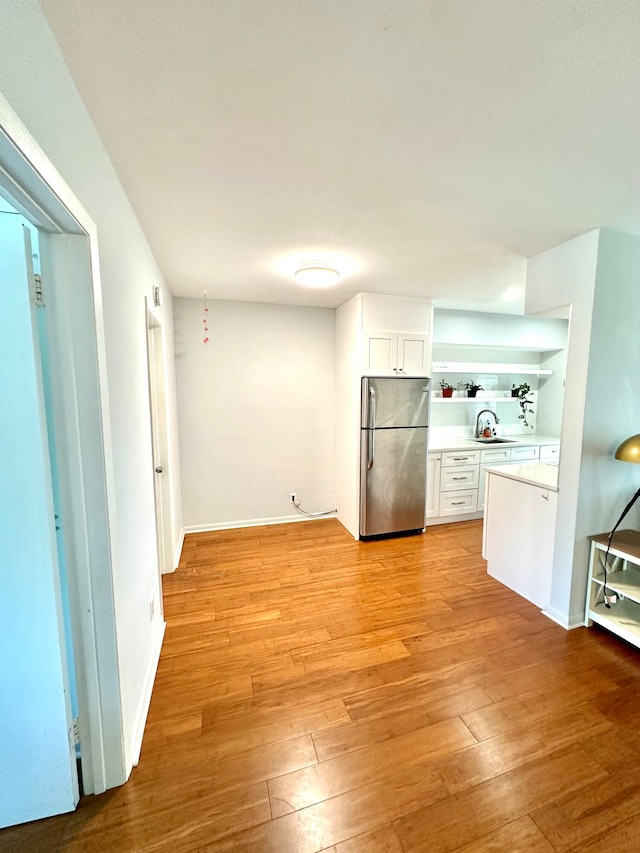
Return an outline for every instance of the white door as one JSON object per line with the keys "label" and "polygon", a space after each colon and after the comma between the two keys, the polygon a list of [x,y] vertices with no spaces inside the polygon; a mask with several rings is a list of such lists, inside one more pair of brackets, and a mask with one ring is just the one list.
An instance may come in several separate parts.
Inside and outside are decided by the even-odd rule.
{"label": "white door", "polygon": [[0,213],[0,397],[3,406],[0,421],[0,447],[4,450],[0,494],[0,711],[0,827],[73,810],[79,798],[73,741],[63,618],[57,560],[53,502],[44,405],[36,338],[34,331],[25,256],[23,225],[19,216]]}

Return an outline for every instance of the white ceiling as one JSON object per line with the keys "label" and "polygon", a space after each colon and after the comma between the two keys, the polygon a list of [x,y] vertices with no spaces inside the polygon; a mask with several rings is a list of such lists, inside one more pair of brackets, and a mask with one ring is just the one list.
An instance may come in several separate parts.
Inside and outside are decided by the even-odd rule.
{"label": "white ceiling", "polygon": [[[275,302],[335,307],[357,291],[432,296],[440,306],[512,311],[521,308],[527,257],[600,225],[640,233],[640,2],[634,0],[223,0],[41,0],[42,6],[169,285],[176,295]],[[344,273],[340,284],[329,291],[302,290],[291,278],[297,262],[321,256],[334,261]],[[503,301],[505,288],[518,287],[516,302]]]}

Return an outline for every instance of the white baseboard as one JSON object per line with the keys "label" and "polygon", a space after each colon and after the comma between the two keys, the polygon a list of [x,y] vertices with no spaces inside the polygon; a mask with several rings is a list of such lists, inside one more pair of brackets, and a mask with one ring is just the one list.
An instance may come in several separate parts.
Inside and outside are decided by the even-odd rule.
{"label": "white baseboard", "polygon": [[158,621],[158,626],[153,641],[153,646],[148,663],[143,686],[134,723],[130,744],[130,752],[132,765],[137,766],[139,760],[147,717],[164,635],[167,623]]}
{"label": "white baseboard", "polygon": [[481,519],[484,517],[484,511],[475,512],[450,516],[426,517],[426,527],[433,527],[446,524],[457,523],[465,521]]}
{"label": "white baseboard", "polygon": [[577,618],[569,619],[566,614],[550,606],[541,611],[543,615],[555,622],[566,630],[572,630],[584,626],[584,619]]}
{"label": "white baseboard", "polygon": [[183,535],[192,533],[211,532],[221,530],[278,524],[284,524],[303,521],[317,521],[329,518],[336,517],[335,512],[321,517],[313,519],[298,514],[291,516],[256,519],[249,519],[208,524],[200,525],[191,525],[183,528]]}

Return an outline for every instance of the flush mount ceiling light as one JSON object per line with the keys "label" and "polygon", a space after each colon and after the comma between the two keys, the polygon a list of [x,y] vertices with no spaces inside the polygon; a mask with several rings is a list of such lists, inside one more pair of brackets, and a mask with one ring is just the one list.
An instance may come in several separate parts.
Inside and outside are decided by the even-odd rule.
{"label": "flush mount ceiling light", "polygon": [[295,273],[295,278],[297,282],[305,286],[318,288],[329,287],[336,284],[341,276],[338,270],[325,262],[313,261],[309,261],[299,266]]}

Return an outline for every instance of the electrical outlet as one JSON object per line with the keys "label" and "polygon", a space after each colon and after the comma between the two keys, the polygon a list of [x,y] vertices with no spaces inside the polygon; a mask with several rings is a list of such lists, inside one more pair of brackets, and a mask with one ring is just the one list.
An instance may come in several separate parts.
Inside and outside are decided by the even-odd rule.
{"label": "electrical outlet", "polygon": [[295,504],[297,500],[297,496],[295,492],[291,492],[290,495],[290,502],[291,504]]}

